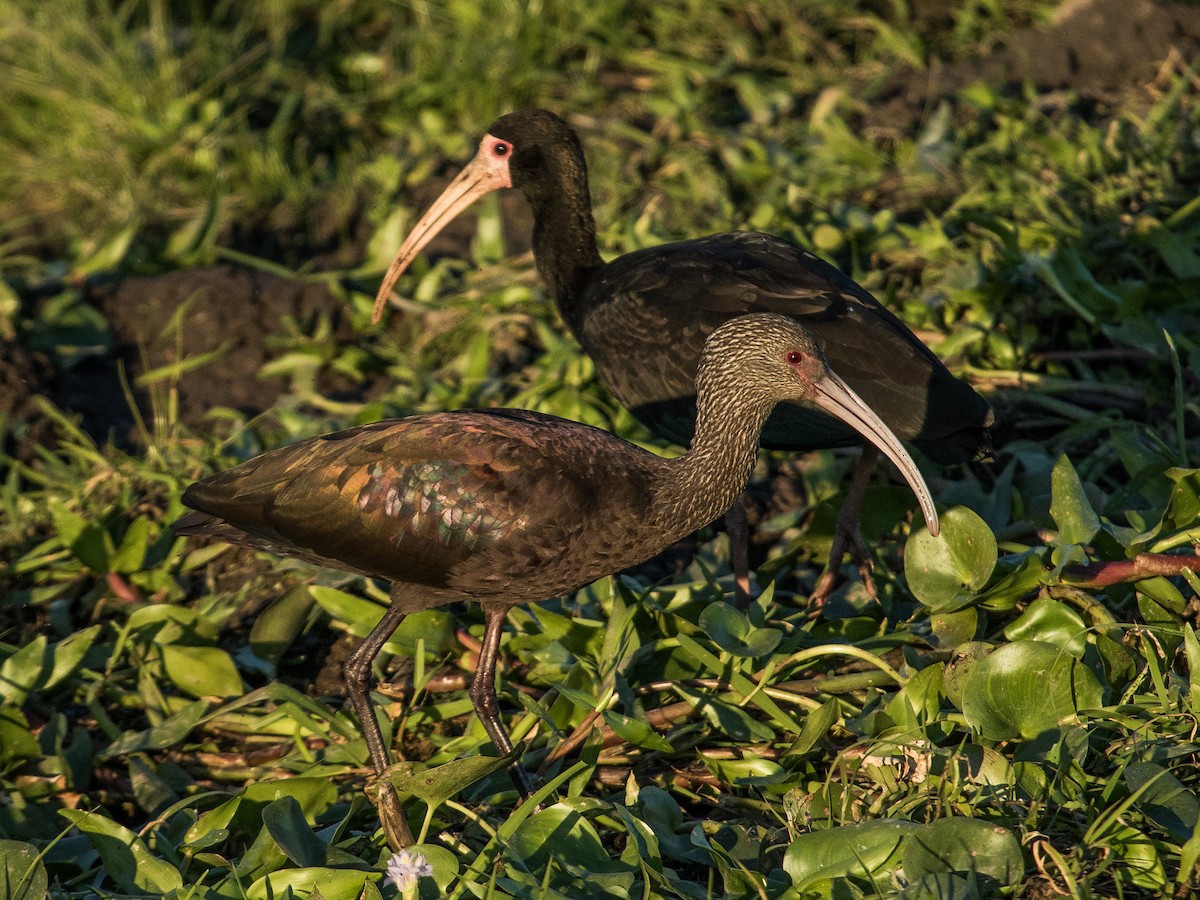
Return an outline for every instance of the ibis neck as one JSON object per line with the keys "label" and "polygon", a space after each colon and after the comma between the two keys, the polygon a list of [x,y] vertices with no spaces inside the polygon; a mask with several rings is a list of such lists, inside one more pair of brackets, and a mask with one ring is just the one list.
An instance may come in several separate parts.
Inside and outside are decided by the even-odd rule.
{"label": "ibis neck", "polygon": [[760,432],[775,404],[770,399],[720,394],[699,398],[695,432],[689,452],[680,458],[668,461],[661,491],[656,498],[655,510],[661,529],[679,539],[723,516],[745,488],[755,465]]}
{"label": "ibis neck", "polygon": [[565,179],[556,191],[528,197],[534,217],[533,250],[539,274],[559,308],[567,317],[575,302],[582,296],[587,280],[594,271],[604,264],[597,250],[595,228],[585,174],[581,180]]}

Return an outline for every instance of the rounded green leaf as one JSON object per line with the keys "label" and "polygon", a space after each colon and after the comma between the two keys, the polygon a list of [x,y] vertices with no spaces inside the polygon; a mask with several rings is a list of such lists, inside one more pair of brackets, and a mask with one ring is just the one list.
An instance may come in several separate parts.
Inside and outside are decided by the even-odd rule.
{"label": "rounded green leaf", "polygon": [[945,695],[956,708],[962,709],[962,697],[973,670],[980,661],[995,650],[995,646],[987,642],[969,641],[955,650],[943,673],[942,688]]}
{"label": "rounded green leaf", "polygon": [[264,876],[253,883],[245,893],[246,900],[268,900],[288,896],[309,896],[319,890],[322,898],[357,898],[368,881],[378,879],[379,873],[357,870],[311,867],[288,869],[274,872]]}
{"label": "rounded green leaf", "polygon": [[898,900],[982,900],[983,895],[965,878],[949,873],[931,873],[912,881],[896,896]]}
{"label": "rounded green leaf", "polygon": [[13,840],[0,840],[0,900],[41,900],[49,896],[47,872],[41,860],[38,850],[30,844]]}
{"label": "rounded green leaf", "polygon": [[905,574],[910,590],[920,601],[932,610],[945,611],[965,606],[986,583],[996,565],[997,549],[995,537],[984,521],[971,510],[961,506],[952,508],[941,515],[941,533],[935,538],[924,527],[913,535],[906,544],[904,556]]}
{"label": "rounded green leaf", "polygon": [[1079,709],[1099,707],[1103,699],[1103,688],[1092,671],[1068,653],[1053,645],[1035,641],[1022,641],[1002,646],[977,664],[969,676],[962,697],[962,710],[970,725],[988,740],[1030,739],[1073,719]]}
{"label": "rounded green leaf", "polygon": [[182,876],[174,865],[153,855],[145,843],[132,831],[99,813],[81,810],[63,809],[58,813],[85,833],[102,860],[107,874],[123,890],[129,893],[147,892],[162,895],[182,886]]}
{"label": "rounded green leaf", "polygon": [[612,871],[613,864],[595,828],[580,812],[563,803],[559,803],[531,816],[520,824],[514,834],[508,852],[512,856],[523,861],[522,865],[533,871],[540,871],[551,857],[584,869],[595,871]]}
{"label": "rounded green leaf", "polygon": [[898,861],[904,841],[922,827],[913,823],[896,820],[878,819],[851,826],[836,827],[802,835],[793,841],[785,852],[783,867],[792,880],[793,886],[800,889],[814,881],[855,875],[861,877],[893,868]]}
{"label": "rounded green leaf", "polygon": [[1082,658],[1087,646],[1088,626],[1076,611],[1062,602],[1046,597],[1042,597],[1033,601],[1019,617],[1007,626],[1004,633],[1010,641],[1035,640],[1052,644],[1065,650],[1078,658]]}
{"label": "rounded green leaf", "polygon": [[231,657],[225,651],[212,647],[198,647],[169,644],[161,647],[162,658],[165,674],[180,690],[197,698],[242,696],[245,692],[244,685]]}
{"label": "rounded green leaf", "polygon": [[949,873],[973,873],[978,878],[991,880],[1002,886],[1014,885],[1023,875],[1024,861],[1018,841],[1008,829],[969,817],[951,817],[937,820],[925,826],[906,843],[903,853],[903,865],[906,876],[918,880],[928,874]]}
{"label": "rounded green leaf", "polygon": [[782,633],[779,629],[754,627],[750,622],[746,614],[725,603],[714,603],[705,608],[699,617],[698,624],[718,647],[735,656],[752,658],[766,655],[774,650],[782,638]]}

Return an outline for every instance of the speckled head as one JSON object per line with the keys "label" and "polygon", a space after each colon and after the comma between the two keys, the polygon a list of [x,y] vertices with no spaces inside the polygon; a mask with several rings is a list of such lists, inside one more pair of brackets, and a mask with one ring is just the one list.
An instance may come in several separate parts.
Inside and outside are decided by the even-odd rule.
{"label": "speckled head", "polygon": [[937,535],[939,527],[933,501],[917,466],[891,429],[830,367],[811,335],[797,321],[770,312],[741,316],[725,322],[711,334],[704,347],[697,376],[698,426],[706,404],[719,407],[708,414],[720,417],[728,406],[745,404],[767,409],[782,401],[805,401],[845,422],[877,446],[897,465],[919,500],[931,534]]}

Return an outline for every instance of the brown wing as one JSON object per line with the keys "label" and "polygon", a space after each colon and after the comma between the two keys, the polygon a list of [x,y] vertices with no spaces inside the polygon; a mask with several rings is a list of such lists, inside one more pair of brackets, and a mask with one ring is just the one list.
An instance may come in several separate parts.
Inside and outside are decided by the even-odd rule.
{"label": "brown wing", "polygon": [[464,411],[383,422],[316,438],[271,452],[188,487],[183,502],[214,518],[201,522],[185,517],[175,528],[182,533],[202,533],[373,576],[443,588],[462,582],[461,573],[479,558],[498,559],[509,553],[518,559],[511,573],[493,580],[498,586],[553,559],[554,548],[571,538],[602,504],[613,504],[611,479],[593,470],[601,461],[642,453],[604,432],[547,416],[518,411]]}

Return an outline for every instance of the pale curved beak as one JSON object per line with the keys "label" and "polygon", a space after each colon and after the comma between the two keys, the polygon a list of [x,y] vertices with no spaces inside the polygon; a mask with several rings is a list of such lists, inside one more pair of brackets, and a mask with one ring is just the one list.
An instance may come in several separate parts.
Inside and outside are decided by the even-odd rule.
{"label": "pale curved beak", "polygon": [[917,466],[898,438],[876,413],[838,376],[826,367],[824,376],[813,385],[814,392],[808,399],[818,407],[848,424],[878,447],[897,467],[918,499],[930,535],[937,536],[940,530],[939,519],[929,490]]}
{"label": "pale curved beak", "polygon": [[499,188],[512,187],[507,157],[502,160],[495,159],[489,152],[496,140],[489,135],[481,143],[480,149],[472,160],[447,187],[412,229],[387,271],[376,297],[372,319],[373,324],[377,323],[395,284],[418,253],[455,217],[479,198]]}

